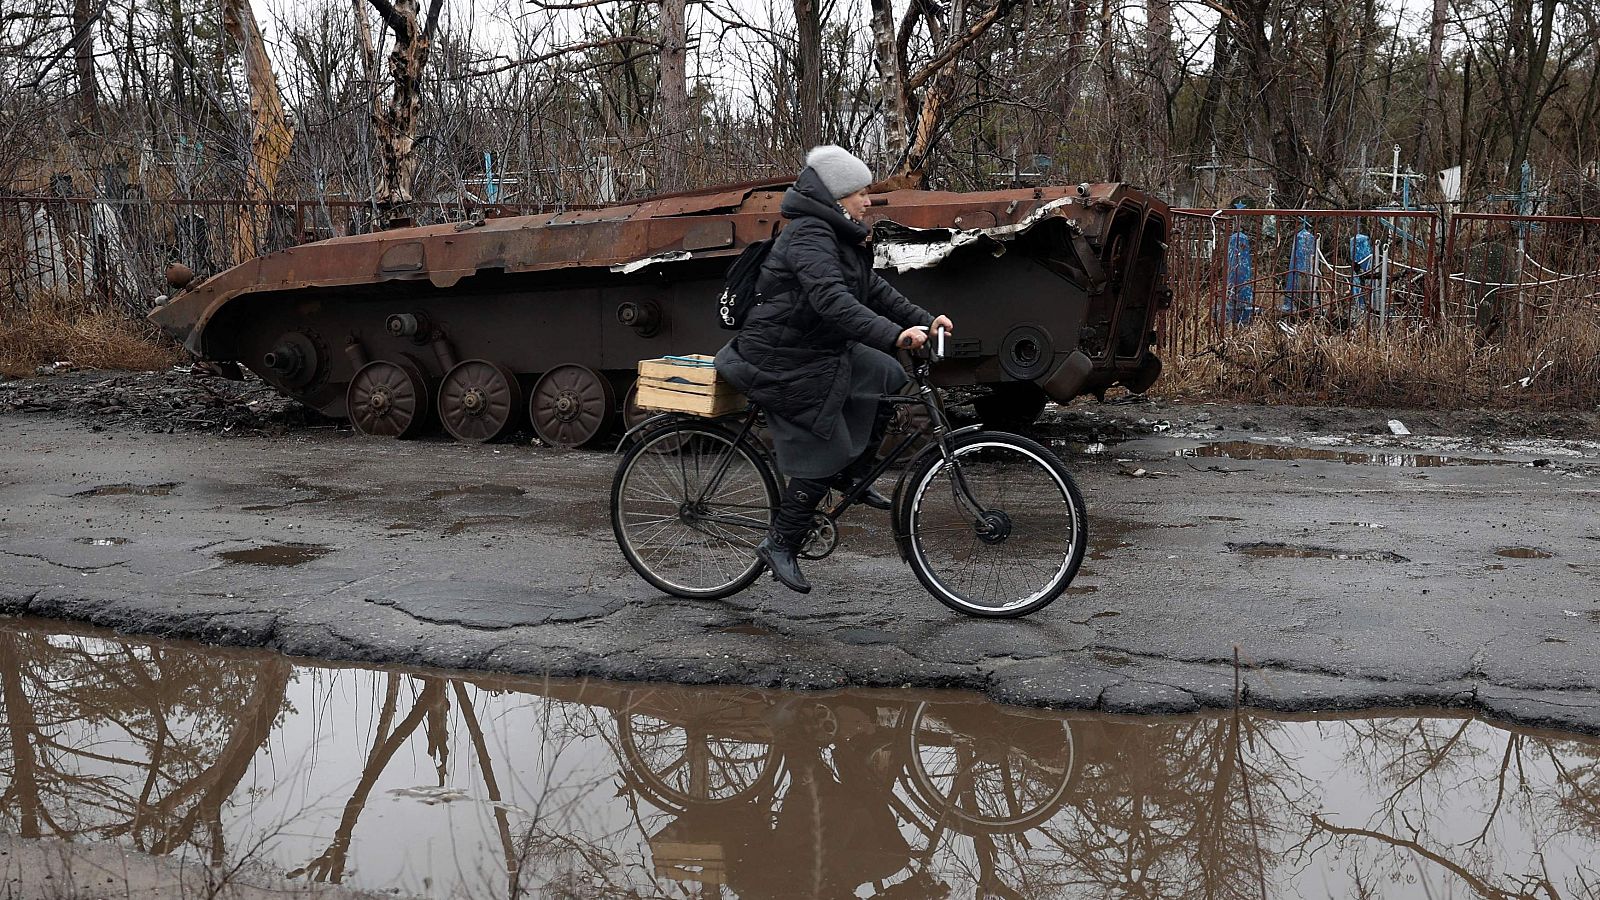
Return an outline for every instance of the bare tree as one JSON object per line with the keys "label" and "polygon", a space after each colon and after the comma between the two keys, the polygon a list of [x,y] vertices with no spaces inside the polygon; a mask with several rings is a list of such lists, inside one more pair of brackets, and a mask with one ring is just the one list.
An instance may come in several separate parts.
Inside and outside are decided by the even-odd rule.
{"label": "bare tree", "polygon": [[420,17],[418,0],[368,0],[392,33],[394,44],[388,58],[388,73],[392,81],[389,100],[374,116],[380,163],[377,188],[377,203],[386,210],[400,209],[412,201],[416,172],[415,142],[422,99],[423,74],[440,14],[442,0],[430,0],[426,17]]}

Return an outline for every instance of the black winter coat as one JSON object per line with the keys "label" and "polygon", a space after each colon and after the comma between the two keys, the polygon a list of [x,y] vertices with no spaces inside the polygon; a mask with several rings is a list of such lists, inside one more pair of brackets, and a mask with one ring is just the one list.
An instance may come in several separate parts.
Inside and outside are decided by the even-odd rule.
{"label": "black winter coat", "polygon": [[863,244],[869,229],[845,216],[813,170],[807,167],[784,196],[780,212],[791,221],[779,235],[763,267],[758,287],[764,299],[752,309],[738,335],[718,357],[718,371],[762,408],[807,429],[823,439],[829,438],[851,385],[850,347],[858,342],[890,353],[904,327],[932,324],[932,315],[900,294],[872,270],[872,252]]}

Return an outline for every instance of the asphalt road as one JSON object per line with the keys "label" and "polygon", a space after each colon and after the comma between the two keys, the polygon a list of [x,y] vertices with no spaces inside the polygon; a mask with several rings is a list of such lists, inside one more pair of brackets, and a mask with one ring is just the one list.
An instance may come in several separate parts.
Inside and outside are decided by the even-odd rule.
{"label": "asphalt road", "polygon": [[[614,455],[533,447],[374,440],[329,428],[298,428],[280,436],[229,437],[101,429],[58,411],[0,415],[0,610],[323,658],[573,676],[818,688],[848,684],[970,688],[1007,702],[1126,712],[1172,712],[1232,705],[1236,692],[1246,704],[1280,710],[1452,705],[1523,723],[1600,732],[1600,445],[1579,440],[1500,441],[1380,435],[1383,412],[1357,428],[1304,411],[1168,407],[1119,413],[1140,437],[1071,459],[1090,504],[1092,554],[1068,595],[1024,621],[980,621],[960,617],[926,595],[893,551],[882,513],[861,509],[834,557],[806,566],[817,590],[802,598],[767,580],[727,602],[688,602],[658,595],[631,572],[616,549],[606,517]],[[1310,459],[1179,455],[1235,439],[1232,456],[1295,456],[1283,447],[1311,448]]]}

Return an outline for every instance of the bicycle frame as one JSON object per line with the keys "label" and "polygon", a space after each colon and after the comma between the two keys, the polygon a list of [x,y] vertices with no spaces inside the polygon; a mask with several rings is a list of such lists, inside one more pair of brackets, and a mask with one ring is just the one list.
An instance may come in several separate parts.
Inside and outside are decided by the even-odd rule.
{"label": "bicycle frame", "polygon": [[[985,533],[989,528],[982,505],[976,501],[967,485],[951,446],[952,438],[982,429],[981,424],[951,430],[941,397],[928,381],[933,355],[917,356],[912,373],[918,391],[912,395],[889,395],[882,401],[895,406],[924,405],[932,425],[928,432],[934,444],[923,453],[936,450],[951,468],[953,497],[972,518],[979,533]],[[858,503],[866,491],[909,450],[922,433],[914,433],[906,436],[876,463],[869,474],[822,514],[834,523],[850,508]],[[732,448],[750,437],[761,415],[760,409],[752,407],[742,414],[742,422],[727,453],[722,454],[696,500],[703,503],[718,490],[732,460]],[[898,501],[906,477],[912,467],[908,465],[901,475],[894,494]],[[647,422],[634,430],[644,431]]]}

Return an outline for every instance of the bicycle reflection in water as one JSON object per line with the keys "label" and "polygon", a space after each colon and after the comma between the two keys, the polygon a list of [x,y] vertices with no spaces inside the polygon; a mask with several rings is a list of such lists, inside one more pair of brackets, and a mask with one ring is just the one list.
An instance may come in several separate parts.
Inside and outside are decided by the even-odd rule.
{"label": "bicycle reflection in water", "polygon": [[1053,817],[1064,804],[1073,775],[1074,747],[1071,726],[1065,720],[973,702],[891,702],[859,697],[780,698],[757,694],[697,696],[682,691],[641,690],[616,715],[622,771],[629,787],[675,818],[648,838],[658,878],[729,888],[744,900],[785,897],[941,898],[951,889],[928,871],[939,850],[954,851],[975,863],[976,897],[1023,898],[1002,879],[1007,857],[1026,848],[1025,832]]}

